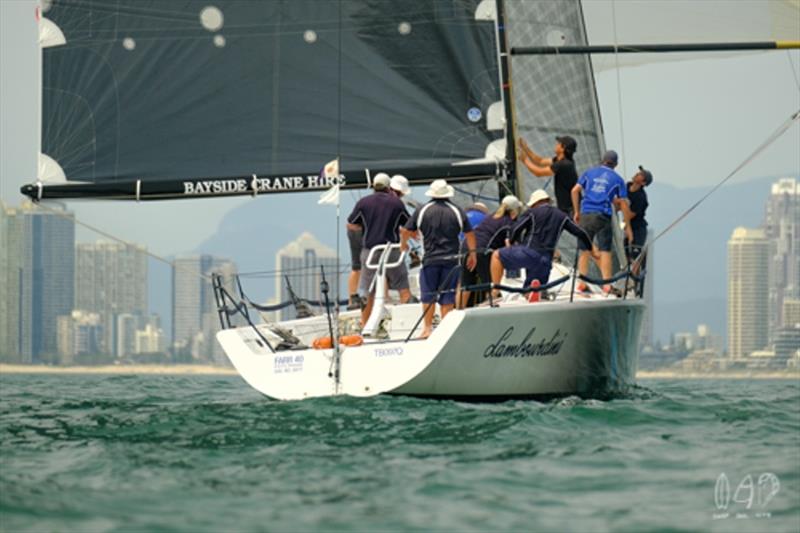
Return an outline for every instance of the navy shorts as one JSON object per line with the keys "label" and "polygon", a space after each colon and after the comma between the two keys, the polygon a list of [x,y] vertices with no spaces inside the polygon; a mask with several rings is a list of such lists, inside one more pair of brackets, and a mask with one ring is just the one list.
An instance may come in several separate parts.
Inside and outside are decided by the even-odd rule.
{"label": "navy shorts", "polygon": [[[612,221],[609,215],[598,213],[582,213],[580,217],[579,225],[597,245],[600,251],[605,252],[610,252],[612,245]],[[590,250],[579,240],[579,246],[581,250]]]}
{"label": "navy shorts", "polygon": [[506,270],[518,270],[524,268],[526,269],[526,279],[524,285],[526,288],[535,278],[543,285],[548,282],[552,263],[551,258],[534,250],[528,246],[520,245],[513,245],[515,246],[501,248],[499,252],[500,259],[503,266]]}
{"label": "navy shorts", "polygon": [[436,300],[436,296],[439,291],[443,291],[439,295],[438,302],[442,305],[453,305],[455,302],[455,290],[457,286],[461,269],[460,265],[456,263],[423,265],[419,277],[421,292],[421,299],[422,303],[430,303]]}
{"label": "navy shorts", "polygon": [[351,256],[351,270],[356,271],[361,271],[361,256],[363,236],[363,230],[354,230],[348,229],[347,232]]}

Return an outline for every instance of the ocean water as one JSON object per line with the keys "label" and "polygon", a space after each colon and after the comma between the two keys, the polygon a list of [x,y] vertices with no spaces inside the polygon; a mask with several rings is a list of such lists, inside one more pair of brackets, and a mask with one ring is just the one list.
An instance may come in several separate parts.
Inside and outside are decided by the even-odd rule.
{"label": "ocean water", "polygon": [[261,397],[237,377],[164,376],[0,375],[0,530],[7,531],[471,531],[800,531],[800,385],[797,381],[687,380],[645,381],[628,396],[607,401],[570,398],[544,403],[529,401],[475,404],[396,397],[319,399],[284,404]]}

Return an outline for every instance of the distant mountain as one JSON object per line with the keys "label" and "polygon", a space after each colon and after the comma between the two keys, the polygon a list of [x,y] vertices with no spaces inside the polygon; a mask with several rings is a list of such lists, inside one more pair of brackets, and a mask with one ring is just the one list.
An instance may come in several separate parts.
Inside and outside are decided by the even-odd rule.
{"label": "distant mountain", "polygon": [[[725,336],[726,266],[727,242],[736,226],[756,227],[763,221],[765,203],[771,184],[778,178],[770,177],[724,186],[657,242],[654,251],[654,265],[656,337],[666,342],[671,332],[693,330],[698,323],[706,322],[716,334]],[[230,258],[236,262],[241,272],[274,271],[276,251],[308,229],[327,246],[335,247],[336,233],[335,207],[317,205],[318,194],[305,193],[259,197],[226,215],[215,233],[199,246],[196,251]],[[708,191],[710,187],[680,189],[663,183],[664,177],[656,175],[656,182],[647,190],[650,203],[648,218],[651,228],[659,232]],[[273,296],[275,283],[272,277],[245,280],[245,288],[253,299],[263,301]],[[344,230],[344,220],[357,199],[357,193],[344,193],[339,227],[343,263],[350,261]],[[151,289],[151,302],[161,307],[168,303],[169,287],[164,285],[167,275],[150,275],[154,283],[160,285]],[[168,310],[155,309],[166,318],[169,314]],[[415,192],[415,196],[422,198],[421,192]]]}

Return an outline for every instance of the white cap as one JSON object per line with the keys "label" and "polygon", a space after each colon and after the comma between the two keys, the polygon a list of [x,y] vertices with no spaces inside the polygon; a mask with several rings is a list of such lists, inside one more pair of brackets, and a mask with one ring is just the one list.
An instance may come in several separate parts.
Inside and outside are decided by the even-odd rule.
{"label": "white cap", "polygon": [[439,179],[432,182],[428,190],[425,195],[432,198],[437,199],[449,198],[454,196],[454,191],[453,187],[447,184],[446,180],[442,179]]}
{"label": "white cap", "polygon": [[539,189],[531,194],[527,205],[532,206],[539,202],[543,200],[550,200],[550,197],[548,193],[542,189]]}
{"label": "white cap", "polygon": [[382,172],[375,175],[372,180],[373,188],[387,188],[390,186],[391,180],[388,174]]}
{"label": "white cap", "polygon": [[390,188],[401,193],[405,196],[411,193],[408,180],[405,176],[398,174],[391,177]]}

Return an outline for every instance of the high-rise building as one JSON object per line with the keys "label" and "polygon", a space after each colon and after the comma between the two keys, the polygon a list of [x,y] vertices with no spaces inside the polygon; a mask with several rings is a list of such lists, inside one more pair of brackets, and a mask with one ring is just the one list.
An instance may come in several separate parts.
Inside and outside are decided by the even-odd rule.
{"label": "high-rise building", "polygon": [[98,313],[93,313],[74,309],[69,315],[62,315],[57,318],[57,344],[60,364],[68,365],[74,363],[76,356],[87,355],[99,357],[105,356],[105,349],[103,345],[104,333],[104,328],[101,317]]}
{"label": "high-rise building", "polygon": [[80,243],[76,245],[75,308],[99,314],[104,327],[104,337],[101,348],[110,355],[121,356],[117,351],[118,345],[117,338],[119,334],[116,317],[120,315],[133,315],[143,320],[147,312],[147,262],[146,249],[141,246],[99,241],[95,243]]}
{"label": "high-rise building", "polygon": [[116,336],[114,353],[116,357],[123,358],[136,353],[136,335],[141,318],[129,313],[124,313],[116,316],[115,325]]}
{"label": "high-rise building", "polygon": [[734,231],[728,243],[728,334],[729,357],[734,358],[742,358],[757,350],[767,347],[769,330],[768,317],[768,262],[769,242],[763,230],[738,227]]}
{"label": "high-rise building", "polygon": [[[329,284],[331,292],[328,298],[335,299],[335,284],[338,274],[338,259],[335,250],[323,244],[309,232],[304,232],[296,239],[279,250],[276,255],[276,294],[281,302],[290,300],[291,296],[286,281],[287,277],[295,295],[299,298],[318,300],[322,298],[320,288],[322,277],[320,266],[324,267],[326,278]],[[280,315],[281,320],[293,319],[296,314],[294,307],[290,306],[281,310]]]}
{"label": "high-rise building", "polygon": [[783,303],[783,326],[788,327],[800,326],[800,299],[785,299]]}
{"label": "high-rise building", "polygon": [[4,353],[0,353],[17,361],[29,363],[54,362],[58,359],[57,340],[58,325],[57,317],[70,314],[74,305],[75,232],[74,221],[71,214],[65,211],[57,214],[39,209],[31,203],[25,203],[19,208],[3,208],[2,221],[0,225],[4,247],[0,267],[0,297],[3,301],[0,317],[0,346]]}
{"label": "high-rise building", "polygon": [[795,300],[800,299],[800,183],[794,178],[782,178],[772,185],[771,192],[766,204],[766,211],[763,227],[770,242],[769,261],[769,333],[771,341],[775,341],[776,331],[784,325],[783,310],[783,302],[787,299]]}
{"label": "high-rise building", "polygon": [[173,342],[176,347],[183,347],[191,353],[192,359],[215,360],[224,357],[214,338],[220,327],[214,290],[210,280],[212,273],[217,273],[223,276],[223,284],[230,293],[234,294],[234,278],[236,271],[236,264],[226,259],[206,255],[175,259],[173,269]]}

